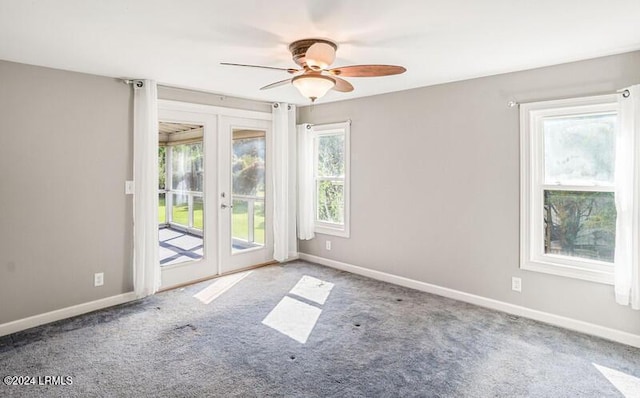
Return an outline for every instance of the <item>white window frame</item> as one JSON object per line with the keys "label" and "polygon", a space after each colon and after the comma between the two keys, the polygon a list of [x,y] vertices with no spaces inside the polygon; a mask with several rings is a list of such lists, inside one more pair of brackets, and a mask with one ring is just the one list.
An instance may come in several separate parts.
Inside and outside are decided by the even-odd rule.
{"label": "white window frame", "polygon": [[[542,125],[542,119],[550,117],[607,114],[615,113],[619,116],[619,108],[616,94],[599,96],[521,104],[520,111],[521,197],[520,202],[520,269],[534,271],[608,284],[614,284],[614,264],[602,261],[544,253],[544,224],[543,205],[545,189],[595,192],[615,192],[615,184],[572,185],[544,184],[544,147]],[[620,132],[618,127],[616,138]]]}
{"label": "white window frame", "polygon": [[[314,192],[313,197],[313,204],[315,231],[317,233],[349,238],[350,234],[350,122],[343,122],[320,125],[313,125],[311,131],[311,142],[313,146],[313,188]],[[342,224],[324,222],[317,220],[317,206],[318,202],[317,189],[317,183],[319,179],[325,179],[343,181],[344,187],[344,223]],[[336,177],[332,178],[322,177],[318,177],[317,173],[318,155],[318,142],[317,138],[321,136],[330,136],[332,135],[344,135],[344,141],[345,145],[344,150],[345,161],[344,170],[344,177]]]}

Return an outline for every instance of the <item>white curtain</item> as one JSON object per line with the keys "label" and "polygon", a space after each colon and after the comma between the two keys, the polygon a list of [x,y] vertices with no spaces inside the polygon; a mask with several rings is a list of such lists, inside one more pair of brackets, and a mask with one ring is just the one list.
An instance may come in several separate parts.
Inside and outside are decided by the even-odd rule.
{"label": "white curtain", "polygon": [[274,147],[272,165],[273,199],[274,260],[284,262],[297,258],[296,221],[295,223],[296,205],[296,138],[295,129],[296,113],[295,106],[285,103],[275,103],[273,107],[273,126],[272,130]]}
{"label": "white curtain", "polygon": [[160,288],[160,268],[158,256],[158,154],[157,150],[158,140],[158,121],[157,86],[155,81],[147,80],[137,80],[133,82],[134,88],[134,181],[134,247],[133,264],[134,290],[138,298],[153,294]]}
{"label": "white curtain", "polygon": [[615,195],[617,215],[615,261],[615,296],[618,303],[624,305],[630,305],[633,309],[640,310],[640,293],[639,238],[638,219],[639,215],[638,202],[640,198],[640,160],[636,154],[640,139],[640,84],[627,88],[630,94],[628,97],[619,95],[620,122],[616,145],[616,188]]}
{"label": "white curtain", "polygon": [[313,199],[314,195],[313,154],[313,144],[311,134],[312,130],[312,126],[308,124],[302,124],[297,127],[298,145],[298,238],[302,240],[309,240],[315,238],[314,227],[314,220],[315,220]]}

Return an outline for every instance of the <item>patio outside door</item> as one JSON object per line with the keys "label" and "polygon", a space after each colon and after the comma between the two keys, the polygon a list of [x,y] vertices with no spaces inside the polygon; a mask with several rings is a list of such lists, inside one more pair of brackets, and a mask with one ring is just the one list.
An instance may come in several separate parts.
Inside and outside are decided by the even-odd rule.
{"label": "patio outside door", "polygon": [[162,104],[159,108],[159,141],[158,145],[159,163],[159,214],[158,245],[161,274],[161,289],[169,288],[197,280],[214,276],[218,273],[217,226],[217,153],[217,116],[208,113],[190,112]]}
{"label": "patio outside door", "polygon": [[159,99],[159,175],[159,252],[161,275],[161,288],[165,289],[272,261],[273,257],[272,210],[272,182],[269,174],[272,146],[271,113],[249,111]]}
{"label": "patio outside door", "polygon": [[272,150],[271,122],[266,120],[222,116],[219,125],[219,153],[220,181],[218,194],[220,229],[220,273],[230,272],[273,261],[272,206],[272,183],[269,171],[271,166]]}

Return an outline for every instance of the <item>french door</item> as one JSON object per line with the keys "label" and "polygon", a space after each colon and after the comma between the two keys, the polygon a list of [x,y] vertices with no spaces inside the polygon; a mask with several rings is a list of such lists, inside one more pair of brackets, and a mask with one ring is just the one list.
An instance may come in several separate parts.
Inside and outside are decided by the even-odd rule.
{"label": "french door", "polygon": [[218,215],[216,210],[210,208],[217,195],[217,137],[218,121],[215,115],[202,112],[191,112],[160,106],[158,114],[159,122],[159,216],[158,245],[161,273],[161,288],[168,288],[215,275],[218,271],[218,238],[217,231]]}
{"label": "french door", "polygon": [[222,116],[219,125],[220,186],[219,199],[220,244],[221,274],[268,262],[273,259],[272,207],[272,180],[270,171],[272,160],[272,143],[271,122],[267,120]]}
{"label": "french door", "polygon": [[272,184],[269,170],[271,166],[271,114],[230,109],[171,101],[159,100],[159,207],[158,245],[161,274],[161,288],[165,289],[268,262],[273,259],[272,211]]}

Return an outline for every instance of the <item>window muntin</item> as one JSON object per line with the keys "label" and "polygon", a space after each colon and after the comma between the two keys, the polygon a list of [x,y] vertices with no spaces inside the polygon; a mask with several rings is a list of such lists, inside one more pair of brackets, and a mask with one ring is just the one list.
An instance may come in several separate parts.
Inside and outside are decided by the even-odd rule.
{"label": "window muntin", "polygon": [[617,132],[617,102],[615,96],[602,96],[583,99],[553,101],[522,105],[521,110],[522,176],[521,268],[608,283],[612,282],[615,241],[616,217],[614,190],[615,139]]}

